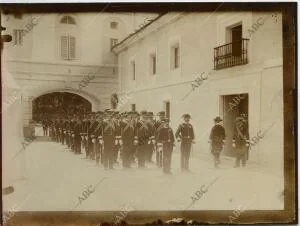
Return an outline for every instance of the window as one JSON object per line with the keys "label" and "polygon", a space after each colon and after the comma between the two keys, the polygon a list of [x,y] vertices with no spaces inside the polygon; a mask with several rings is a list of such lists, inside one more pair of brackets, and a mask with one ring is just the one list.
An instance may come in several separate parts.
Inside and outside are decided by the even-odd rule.
{"label": "window", "polygon": [[149,74],[154,75],[156,74],[156,54],[151,54],[150,57],[150,67],[151,73]]}
{"label": "window", "polygon": [[76,53],[75,49],[76,47],[75,37],[73,36],[61,36],[61,55],[62,59],[67,60],[71,60],[75,59]]}
{"label": "window", "polygon": [[131,111],[136,111],[136,104],[131,104]]}
{"label": "window", "polygon": [[170,102],[168,101],[163,102],[165,103],[165,108],[166,116],[169,120],[170,118]]}
{"label": "window", "polygon": [[72,24],[76,25],[75,19],[73,17],[69,16],[64,16],[60,21],[60,23],[65,24]]}
{"label": "window", "polygon": [[111,37],[110,42],[111,49],[118,43],[118,39],[112,38]]}
{"label": "window", "polygon": [[110,23],[110,25],[111,29],[117,29],[118,27],[118,23],[114,21]]}
{"label": "window", "polygon": [[131,70],[132,76],[132,80],[136,80],[136,68],[135,61],[132,61],[131,64]]}
{"label": "window", "polygon": [[175,44],[177,45],[173,45],[171,48],[171,69],[174,69],[179,68],[180,62],[180,53],[179,44]]}
{"label": "window", "polygon": [[14,45],[20,45],[20,47],[23,43],[23,38],[25,30],[13,30],[13,41]]}

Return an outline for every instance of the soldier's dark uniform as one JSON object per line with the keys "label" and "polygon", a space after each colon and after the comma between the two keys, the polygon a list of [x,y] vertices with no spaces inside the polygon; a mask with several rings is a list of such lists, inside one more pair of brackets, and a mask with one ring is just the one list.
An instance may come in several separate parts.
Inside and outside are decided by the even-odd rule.
{"label": "soldier's dark uniform", "polygon": [[147,124],[149,132],[149,138],[147,146],[146,161],[148,162],[152,162],[152,158],[153,152],[155,148],[155,128],[154,123],[155,123],[153,119],[153,112],[148,112],[148,119]]}
{"label": "soldier's dark uniform", "polygon": [[42,121],[43,132],[44,136],[47,136],[48,134],[48,119],[44,117]]}
{"label": "soldier's dark uniform", "polygon": [[[91,154],[91,159],[96,159],[96,155],[99,156],[99,150],[98,152],[99,147],[99,143],[98,139],[99,131],[102,125],[102,124],[99,120],[95,120],[94,124],[93,125],[93,129],[90,133],[92,146],[92,151],[90,152]],[[96,163],[98,163],[100,162],[96,160]]]}
{"label": "soldier's dark uniform", "polygon": [[74,126],[74,130],[73,128],[74,134],[74,150],[75,154],[81,154],[81,135],[80,137],[81,129],[81,119],[78,118],[75,123]]}
{"label": "soldier's dark uniform", "polygon": [[55,124],[54,128],[55,126],[55,141],[58,142],[59,142],[60,131],[59,130],[59,123],[60,123],[59,119],[56,119]]}
{"label": "soldier's dark uniform", "polygon": [[219,124],[222,120],[220,117],[216,117],[214,120],[215,124],[212,129],[209,137],[211,144],[211,153],[213,154],[214,158],[214,164],[217,168],[220,163],[220,154],[223,148],[224,141],[226,137],[225,130],[223,126]]}
{"label": "soldier's dark uniform", "polygon": [[70,126],[71,122],[69,118],[68,118],[66,122],[66,135],[65,133],[67,147],[70,148],[70,134],[69,136],[70,132]]}
{"label": "soldier's dark uniform", "polygon": [[156,143],[156,163],[158,167],[162,167],[163,162],[162,153],[163,152],[159,151],[161,149],[158,149],[157,144],[157,133],[160,128],[162,125],[163,124],[162,121],[163,120],[165,116],[165,112],[163,111],[162,111],[158,113],[158,116],[161,118],[157,120],[154,124],[154,136]]}
{"label": "soldier's dark uniform", "polygon": [[83,148],[84,148],[86,153],[86,157],[87,159],[89,155],[88,144],[88,130],[90,123],[89,118],[88,120],[88,115],[86,115],[84,121],[83,119],[82,127],[81,136]]}
{"label": "soldier's dark uniform", "polygon": [[163,156],[163,172],[166,173],[171,173],[170,168],[171,170],[171,161],[174,144],[174,134],[172,130],[168,125],[169,121],[168,119],[164,119],[163,122],[163,127],[162,125],[158,131],[157,137],[158,147],[158,148],[162,148]]}
{"label": "soldier's dark uniform", "polygon": [[[113,169],[114,157],[114,152],[113,154],[114,149],[115,139],[115,126],[112,120],[110,119],[107,120],[103,122],[100,131],[102,132],[98,135],[102,136],[104,148],[103,149],[103,160],[104,168],[107,169]],[[112,113],[107,112],[107,114],[111,114]],[[111,115],[110,116],[107,117],[111,117]]]}
{"label": "soldier's dark uniform", "polygon": [[147,122],[145,118],[147,117],[147,113],[146,111],[142,111],[141,113],[142,119],[138,121],[135,130],[135,140],[137,140],[138,144],[137,154],[138,162],[138,167],[142,168],[145,167],[145,159],[147,151],[147,146],[150,135],[149,134],[149,129],[147,125]]}
{"label": "soldier's dark uniform", "polygon": [[121,148],[121,143],[120,145],[121,137],[121,127],[119,117],[119,112],[115,112],[114,114],[114,118],[113,120],[115,124],[116,141],[115,143],[114,150],[114,162],[117,163],[118,155]]}
{"label": "soldier's dark uniform", "polygon": [[94,159],[95,154],[94,151],[94,144],[91,140],[95,138],[94,131],[95,129],[98,125],[97,121],[95,119],[95,115],[93,114],[91,119],[90,124],[88,128],[88,141],[87,139],[88,145],[88,157],[92,159]]}
{"label": "soldier's dark uniform", "polygon": [[[133,126],[136,132],[137,124],[137,123],[139,119],[139,113],[135,111],[131,111],[133,112],[130,112],[131,117],[131,121]],[[138,142],[135,136],[134,143],[134,144],[132,148],[131,155],[131,161],[134,162],[135,162],[135,159],[138,147]]]}
{"label": "soldier's dark uniform", "polygon": [[98,125],[94,132],[95,134],[96,143],[95,144],[95,154],[96,164],[99,165],[101,159],[102,164],[103,162],[103,143],[102,132],[103,126],[102,128],[103,122],[103,112],[99,111],[97,113],[97,119]]}
{"label": "soldier's dark uniform", "polygon": [[233,137],[233,147],[235,148],[236,152],[236,158],[235,167],[240,167],[240,162],[242,162],[242,164],[243,168],[246,164],[247,154],[247,152],[249,148],[249,133],[247,124],[243,117],[237,117],[236,120],[234,132]]}
{"label": "soldier's dark uniform", "polygon": [[130,168],[131,162],[131,157],[133,146],[135,131],[134,125],[133,124],[129,117],[131,116],[127,115],[124,115],[128,118],[120,122],[121,128],[122,147],[122,157],[123,167],[126,168]]}
{"label": "soldier's dark uniform", "polygon": [[[180,124],[177,130],[175,135],[179,142],[180,140],[181,142],[181,169],[189,171],[189,161],[191,149],[192,144],[194,139],[195,139],[193,127],[190,123],[186,121],[185,123]],[[185,120],[189,120],[191,118],[189,114],[184,114],[183,117]]]}

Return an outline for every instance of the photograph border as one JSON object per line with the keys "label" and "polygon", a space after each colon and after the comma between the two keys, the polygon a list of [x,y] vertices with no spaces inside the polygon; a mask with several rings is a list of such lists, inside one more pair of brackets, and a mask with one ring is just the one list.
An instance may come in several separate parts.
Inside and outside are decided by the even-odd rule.
{"label": "photograph border", "polygon": [[[223,12],[228,11],[232,12],[251,11],[263,12],[280,11],[282,15],[283,64],[283,76],[284,128],[284,210],[246,210],[232,223],[228,222],[233,210],[189,211],[130,211],[124,219],[127,225],[142,225],[146,224],[157,225],[161,225],[168,220],[176,218],[181,218],[185,220],[194,220],[198,224],[239,224],[270,223],[293,224],[298,223],[298,188],[297,184],[298,164],[297,160],[298,156],[296,149],[298,145],[297,139],[298,135],[297,128],[298,118],[297,97],[298,99],[297,83],[298,79],[296,75],[298,71],[297,62],[297,2],[287,2],[259,3],[255,2],[241,3],[173,3],[79,3],[17,4],[1,4],[0,6],[2,13],[19,13],[23,14],[32,13],[87,12],[99,12],[105,8],[104,12],[152,12],[156,13],[177,12],[206,12],[218,10]],[[25,211],[27,212],[16,212],[7,225],[63,225],[67,224],[78,225],[99,225],[104,222],[114,225],[111,221],[120,211],[90,211],[84,212],[80,211],[76,212],[65,211],[59,212],[55,211],[39,212]],[[3,106],[1,102],[1,111]],[[1,210],[3,205],[1,202]]]}

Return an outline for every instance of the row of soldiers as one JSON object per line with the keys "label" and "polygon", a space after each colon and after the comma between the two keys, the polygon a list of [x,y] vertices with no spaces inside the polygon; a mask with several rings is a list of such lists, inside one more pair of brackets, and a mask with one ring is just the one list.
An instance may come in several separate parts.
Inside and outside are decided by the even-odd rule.
{"label": "row of soldiers", "polygon": [[194,140],[194,131],[192,126],[189,122],[191,117],[188,113],[183,115],[185,123],[180,124],[175,134],[169,125],[169,121],[164,111],[158,113],[158,120],[155,120],[153,112],[142,111],[139,113],[135,111],[127,112],[119,112],[109,109],[102,112],[92,113],[84,117],[77,115],[71,118],[65,117],[58,117],[51,119],[45,118],[42,122],[45,136],[49,135],[55,141],[66,145],[76,154],[81,154],[81,150],[85,150],[86,157],[90,159],[96,160],[96,164],[102,163],[105,169],[113,169],[113,166],[117,161],[119,153],[122,159],[122,164],[124,168],[131,168],[131,165],[137,157],[138,167],[144,168],[146,162],[152,162],[153,154],[155,153],[157,167],[163,168],[163,172],[170,174],[172,153],[175,141],[175,137],[181,141],[181,167],[183,171],[189,171],[189,162],[191,147]]}
{"label": "row of soldiers", "polygon": [[[159,118],[155,121],[153,112],[142,111],[139,113],[135,111],[127,112],[119,112],[109,109],[102,112],[95,112],[85,116],[76,115],[72,118],[68,117],[58,117],[50,119],[45,118],[42,122],[44,131],[44,135],[49,135],[55,141],[66,145],[76,154],[81,154],[81,150],[85,150],[86,158],[96,160],[96,164],[102,163],[105,169],[112,169],[120,154],[124,168],[131,168],[131,165],[137,157],[138,167],[144,168],[146,162],[152,162],[152,157],[155,152],[156,162],[158,167],[163,168],[163,172],[170,174],[171,162],[175,138],[180,142],[181,158],[181,167],[182,171],[189,171],[189,162],[191,150],[195,139],[194,129],[190,122],[191,116],[187,114],[182,115],[184,122],[179,125],[175,134],[169,124],[169,120],[166,116],[164,111],[158,113]],[[245,117],[241,116],[236,118],[236,125],[233,137],[233,146],[236,150],[236,167],[239,167],[241,161],[245,167],[249,141],[249,135]],[[222,120],[219,116],[213,119],[215,124],[210,133],[211,152],[214,157],[214,164],[216,168],[220,163],[220,154],[223,148],[226,136],[224,127],[221,125]]]}

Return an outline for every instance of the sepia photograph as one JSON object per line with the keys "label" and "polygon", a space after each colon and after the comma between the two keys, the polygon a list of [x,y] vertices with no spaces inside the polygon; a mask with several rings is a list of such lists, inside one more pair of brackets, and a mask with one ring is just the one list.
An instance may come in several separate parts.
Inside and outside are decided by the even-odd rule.
{"label": "sepia photograph", "polygon": [[296,103],[298,96],[296,87],[297,3],[218,3],[117,3],[21,4],[0,4],[1,16],[2,164],[2,225],[44,225],[180,225],[258,223],[298,223],[297,190],[297,122]]}

